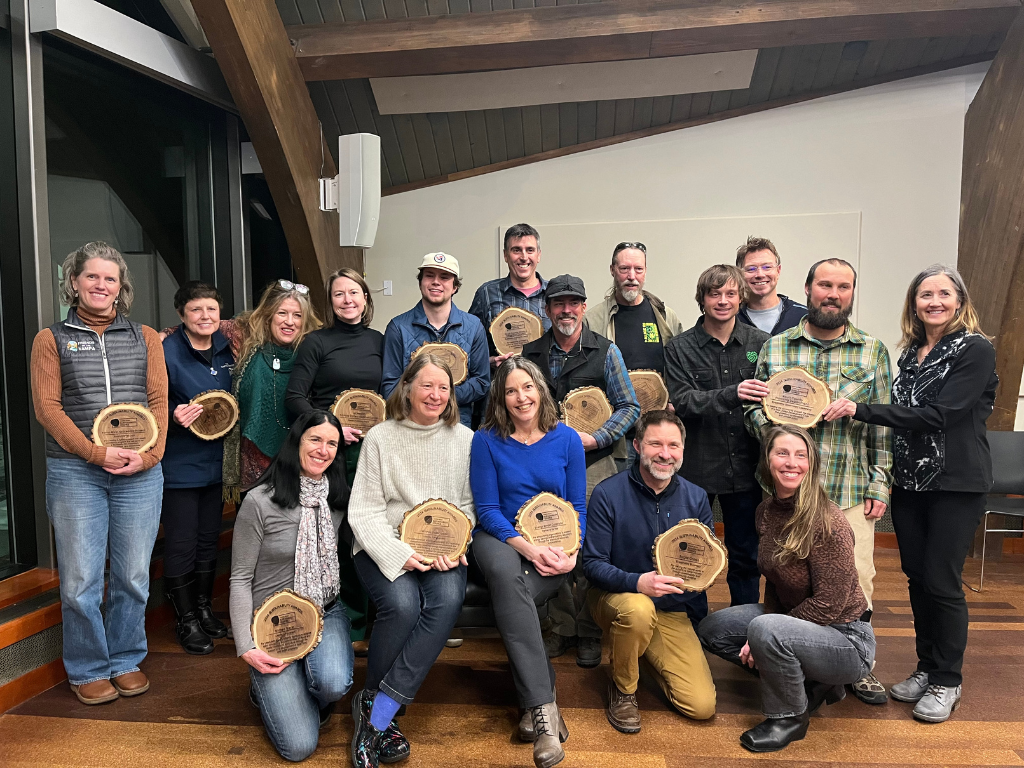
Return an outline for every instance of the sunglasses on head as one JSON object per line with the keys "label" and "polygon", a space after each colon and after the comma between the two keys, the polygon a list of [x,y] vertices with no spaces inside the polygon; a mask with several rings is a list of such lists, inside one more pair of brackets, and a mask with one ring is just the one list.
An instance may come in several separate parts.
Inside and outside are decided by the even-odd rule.
{"label": "sunglasses on head", "polygon": [[623,250],[630,249],[638,249],[646,254],[647,250],[645,244],[639,241],[633,242],[628,242],[624,241],[619,243],[615,248],[613,252],[613,257]]}
{"label": "sunglasses on head", "polygon": [[294,283],[288,280],[282,279],[278,279],[278,285],[285,290],[289,291],[293,290],[302,295],[308,295],[309,289],[306,285]]}

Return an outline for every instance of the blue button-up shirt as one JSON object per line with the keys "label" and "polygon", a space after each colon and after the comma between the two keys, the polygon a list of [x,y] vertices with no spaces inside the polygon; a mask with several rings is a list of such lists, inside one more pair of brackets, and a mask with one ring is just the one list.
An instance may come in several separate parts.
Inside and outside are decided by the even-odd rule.
{"label": "blue button-up shirt", "polygon": [[[544,280],[538,272],[537,277],[540,281],[540,289],[528,297],[514,286],[509,276],[487,281],[478,288],[468,312],[480,320],[486,330],[496,316],[509,307],[516,307],[527,310],[540,317],[545,331],[550,328],[551,322],[546,313],[545,296],[548,281]],[[498,354],[491,345],[491,354]],[[488,332],[488,341],[491,343]]]}
{"label": "blue button-up shirt", "polygon": [[483,325],[476,317],[459,309],[453,302],[447,324],[440,329],[434,328],[428,321],[420,301],[412,309],[392,319],[386,329],[384,337],[383,366],[381,391],[385,398],[390,396],[410,360],[412,353],[424,343],[445,342],[454,343],[463,349],[468,357],[468,376],[466,381],[456,387],[455,392],[460,411],[460,421],[470,427],[474,402],[486,396],[490,383],[490,373],[487,340]]}

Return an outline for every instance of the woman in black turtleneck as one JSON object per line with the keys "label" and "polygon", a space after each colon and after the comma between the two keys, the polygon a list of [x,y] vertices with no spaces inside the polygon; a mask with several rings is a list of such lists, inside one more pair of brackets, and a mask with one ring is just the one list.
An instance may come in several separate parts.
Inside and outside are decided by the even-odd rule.
{"label": "woman in black turtleneck", "polygon": [[[328,277],[325,286],[329,307],[324,328],[309,334],[299,346],[285,398],[285,406],[295,417],[313,409],[329,410],[340,392],[352,388],[366,389],[379,393],[382,379],[383,334],[369,327],[373,314],[373,301],[368,286],[360,274],[353,269],[341,268]],[[366,629],[367,599],[353,570],[346,523],[339,537],[339,559],[342,591],[339,596],[349,608],[352,621],[352,640],[362,644]],[[363,436],[359,430],[343,427],[344,449],[348,483],[353,482]]]}

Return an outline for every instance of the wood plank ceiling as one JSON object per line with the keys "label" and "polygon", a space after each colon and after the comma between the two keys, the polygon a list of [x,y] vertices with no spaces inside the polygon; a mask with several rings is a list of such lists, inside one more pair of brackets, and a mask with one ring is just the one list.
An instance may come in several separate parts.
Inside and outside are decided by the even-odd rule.
{"label": "wood plank ceiling", "polygon": [[[571,151],[575,146],[694,121],[734,110],[765,108],[822,93],[827,93],[932,69],[950,68],[994,57],[1006,33],[991,35],[860,41],[760,49],[749,88],[649,98],[578,102],[465,112],[395,115],[379,115],[368,79],[307,82],[331,152],[337,153],[337,135],[359,132],[379,134],[382,147],[382,181],[386,194],[435,183],[450,176],[559,151]],[[572,4],[589,0],[463,0],[276,0],[285,26],[468,13]]]}

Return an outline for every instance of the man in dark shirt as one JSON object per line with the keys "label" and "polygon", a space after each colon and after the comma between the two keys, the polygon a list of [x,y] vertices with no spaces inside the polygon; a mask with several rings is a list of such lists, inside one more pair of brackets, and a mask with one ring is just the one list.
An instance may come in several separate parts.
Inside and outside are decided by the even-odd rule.
{"label": "man in dark shirt", "polygon": [[777,287],[782,270],[780,257],[774,244],[767,238],[750,236],[737,250],[736,266],[742,271],[749,290],[748,298],[741,306],[738,317],[740,322],[757,327],[773,336],[796,326],[807,313],[807,307],[778,292]]}
{"label": "man in dark shirt", "polygon": [[716,265],[704,271],[698,281],[696,299],[703,315],[693,327],[671,341],[666,348],[666,376],[670,398],[687,429],[685,458],[680,474],[705,490],[710,498],[717,496],[722,509],[729,560],[727,581],[733,606],[759,602],[758,540],[753,515],[763,495],[755,476],[760,445],[744,428],[742,401],[759,402],[767,392],[767,385],[753,377],[759,352],[769,334],[735,319],[747,291],[742,273],[732,265]]}

